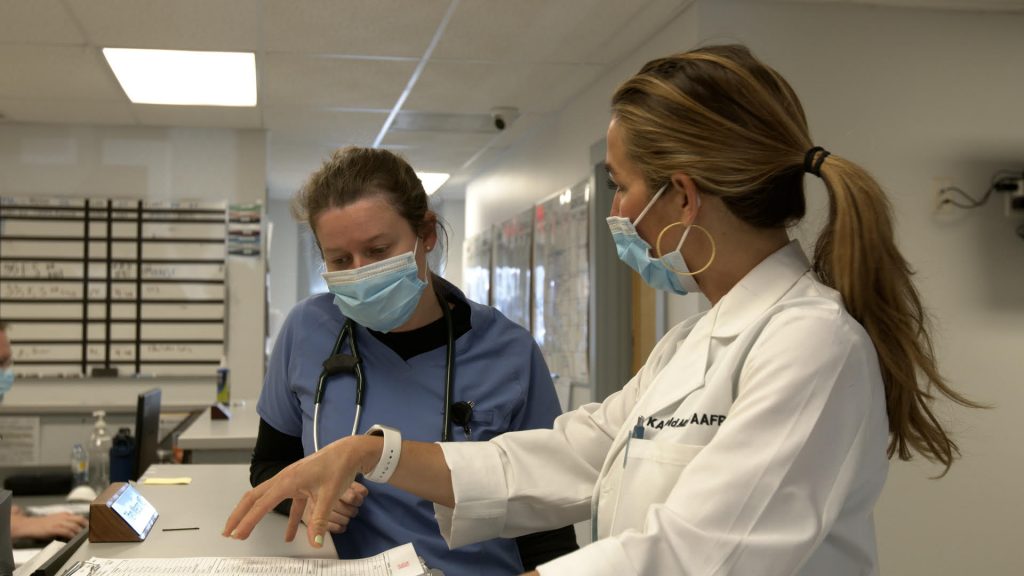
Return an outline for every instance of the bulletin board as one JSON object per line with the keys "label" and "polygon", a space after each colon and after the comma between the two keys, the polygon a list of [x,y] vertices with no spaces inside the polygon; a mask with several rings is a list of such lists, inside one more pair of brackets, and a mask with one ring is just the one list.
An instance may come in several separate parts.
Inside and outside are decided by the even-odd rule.
{"label": "bulletin board", "polygon": [[482,232],[464,241],[463,268],[463,286],[466,296],[472,301],[486,305],[491,305],[491,263],[493,246],[494,228],[490,226]]}
{"label": "bulletin board", "polygon": [[510,319],[530,330],[532,250],[533,215],[533,207],[498,225],[495,231],[492,262],[493,267],[492,286],[493,306]]}
{"label": "bulletin board", "polygon": [[19,375],[58,376],[124,375],[210,375],[224,355],[227,309],[225,260],[226,206],[223,202],[168,202],[139,200],[0,197],[0,318],[10,323],[15,370]]}
{"label": "bulletin board", "polygon": [[533,320],[533,334],[544,355],[565,409],[569,409],[569,398],[573,385],[588,386],[590,381],[588,348],[589,336],[589,246],[588,239],[590,188],[589,179],[536,205],[534,221],[533,262],[534,293]]}

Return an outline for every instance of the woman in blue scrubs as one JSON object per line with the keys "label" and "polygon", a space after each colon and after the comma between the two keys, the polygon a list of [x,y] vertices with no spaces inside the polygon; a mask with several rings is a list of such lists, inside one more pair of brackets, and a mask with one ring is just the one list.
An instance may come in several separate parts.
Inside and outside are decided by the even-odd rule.
{"label": "woman in blue scrubs", "polygon": [[[403,159],[385,150],[352,147],[339,150],[312,176],[292,204],[295,216],[308,222],[324,258],[329,293],[315,295],[297,304],[288,315],[276,342],[257,409],[262,420],[251,467],[252,485],[265,481],[290,464],[344,436],[363,433],[374,424],[396,427],[408,439],[430,442],[447,441],[488,440],[507,431],[549,427],[560,412],[549,371],[530,333],[492,308],[469,301],[459,289],[428,270],[426,255],[437,247],[439,222],[414,171]],[[334,506],[329,526],[340,558],[368,557],[408,541],[429,564],[450,574],[515,574],[577,548],[573,526],[514,539],[496,539],[451,551],[442,539],[431,503],[385,484],[355,483]],[[338,349],[341,369],[323,378],[319,410],[314,405],[324,363]],[[356,344],[364,386],[361,411],[356,412],[358,377],[352,364],[352,338]],[[450,391],[447,378],[449,345],[453,353]],[[339,336],[351,319],[351,334]]]}

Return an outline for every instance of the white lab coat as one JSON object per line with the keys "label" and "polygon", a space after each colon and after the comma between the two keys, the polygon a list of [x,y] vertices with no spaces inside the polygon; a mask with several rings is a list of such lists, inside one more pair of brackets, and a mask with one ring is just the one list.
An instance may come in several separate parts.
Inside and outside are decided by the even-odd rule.
{"label": "white lab coat", "polygon": [[[759,264],[708,312],[677,325],[656,346],[644,367],[623,389],[600,404],[589,404],[556,420],[554,429],[509,433],[486,443],[444,443],[442,447],[453,478],[456,508],[434,507],[441,531],[451,547],[498,536],[509,537],[592,518],[599,541],[539,567],[541,575],[765,575],[788,574],[837,576],[878,573],[872,510],[886,478],[888,429],[883,386],[874,346],[862,327],[844,310],[839,294],[817,281],[795,240]],[[627,440],[641,416],[644,438]]]}

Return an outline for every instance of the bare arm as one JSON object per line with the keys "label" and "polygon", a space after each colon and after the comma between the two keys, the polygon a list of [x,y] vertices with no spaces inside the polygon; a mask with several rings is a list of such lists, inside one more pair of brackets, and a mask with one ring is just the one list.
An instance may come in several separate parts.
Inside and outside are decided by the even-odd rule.
{"label": "bare arm", "polygon": [[[424,499],[450,508],[455,506],[451,472],[447,465],[440,445],[434,443],[402,441],[402,454],[398,466],[388,484]],[[383,450],[383,440],[378,437],[369,437],[375,441],[370,451],[372,458],[370,464],[363,472],[369,472],[375,465]]]}
{"label": "bare arm", "polygon": [[[311,546],[320,547],[327,529],[332,503],[338,500],[359,473],[368,473],[375,467],[383,451],[383,439],[375,436],[350,436],[338,440],[319,451],[290,465],[271,479],[248,491],[236,506],[225,525],[223,535],[239,539],[247,538],[257,523],[279,503],[290,497],[293,501],[286,537],[287,542],[294,538],[307,503],[312,503],[312,521],[307,524],[307,535]],[[448,507],[454,507],[454,496],[450,471],[447,466],[440,446],[430,443],[403,441],[400,461],[389,483],[414,495]]]}
{"label": "bare arm", "polygon": [[58,538],[69,540],[88,525],[88,521],[85,517],[65,512],[42,516],[28,516],[21,513],[11,513],[11,537],[15,539],[20,538],[29,538],[41,540],[47,540]]}

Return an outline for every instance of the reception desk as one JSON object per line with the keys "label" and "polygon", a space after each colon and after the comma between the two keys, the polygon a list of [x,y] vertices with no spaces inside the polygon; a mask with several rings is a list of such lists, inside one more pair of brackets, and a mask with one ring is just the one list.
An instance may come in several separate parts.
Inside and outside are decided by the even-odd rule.
{"label": "reception desk", "polygon": [[149,485],[139,482],[136,487],[140,494],[156,508],[159,516],[145,541],[134,543],[100,543],[84,542],[64,565],[68,566],[91,557],[110,558],[166,558],[207,556],[230,557],[272,556],[307,558],[337,558],[332,539],[327,538],[320,550],[310,546],[303,531],[290,544],[283,541],[288,517],[271,512],[257,526],[248,539],[243,541],[222,537],[221,532],[230,513],[249,486],[247,465],[160,465],[151,466],[143,478],[176,477],[188,476],[193,480],[190,485]]}

